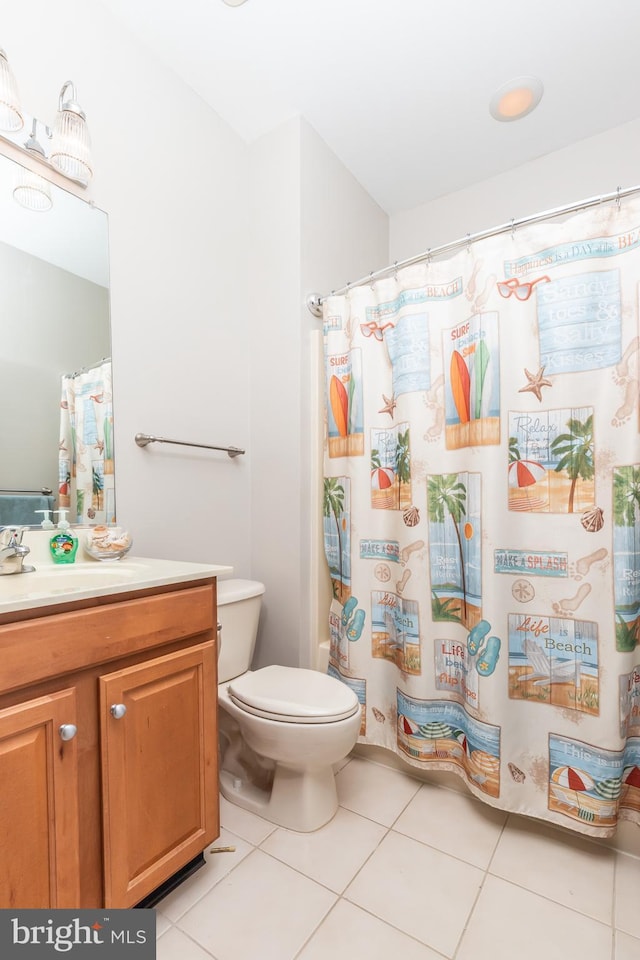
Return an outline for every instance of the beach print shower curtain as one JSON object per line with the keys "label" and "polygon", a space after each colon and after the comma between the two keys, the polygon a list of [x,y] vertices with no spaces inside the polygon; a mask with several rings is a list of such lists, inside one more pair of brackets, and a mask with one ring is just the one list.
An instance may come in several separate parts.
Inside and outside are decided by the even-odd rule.
{"label": "beach print shower curtain", "polygon": [[63,376],[61,386],[59,462],[59,507],[69,507],[68,520],[73,523],[107,523],[115,521],[115,503],[113,441],[112,367],[110,359],[104,361],[84,371]]}
{"label": "beach print shower curtain", "polygon": [[527,226],[462,247],[450,259],[422,264],[324,301],[326,423],[323,535],[332,584],[330,672],[354,689],[361,703],[361,741],[393,750],[413,767],[459,773],[475,796],[496,807],[543,819],[595,836],[611,836],[620,818],[640,822],[640,458],[639,390],[640,200],[601,205],[565,220]]}

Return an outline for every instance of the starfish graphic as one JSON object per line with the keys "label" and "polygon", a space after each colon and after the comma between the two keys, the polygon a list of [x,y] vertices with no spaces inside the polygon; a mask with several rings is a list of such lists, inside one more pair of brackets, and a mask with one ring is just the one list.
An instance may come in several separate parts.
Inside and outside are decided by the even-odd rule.
{"label": "starfish graphic", "polygon": [[524,387],[520,388],[518,392],[531,392],[535,395],[539,402],[542,402],[542,396],[541,387],[546,386],[552,387],[552,381],[544,377],[545,366],[539,368],[537,373],[533,374],[525,368],[524,372],[529,382]]}
{"label": "starfish graphic", "polygon": [[97,930],[102,929],[102,925],[97,921],[92,925],[92,929]]}
{"label": "starfish graphic", "polygon": [[388,413],[393,419],[394,415],[394,411],[397,404],[394,394],[389,398],[383,394],[383,398],[385,406],[377,412],[382,413]]}

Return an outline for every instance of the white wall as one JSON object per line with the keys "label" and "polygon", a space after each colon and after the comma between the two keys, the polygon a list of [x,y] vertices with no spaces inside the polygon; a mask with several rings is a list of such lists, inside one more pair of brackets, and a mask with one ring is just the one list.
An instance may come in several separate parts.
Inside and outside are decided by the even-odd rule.
{"label": "white wall", "polygon": [[[97,0],[70,0],[63,15],[45,0],[27,0],[3,10],[2,43],[17,76],[26,110],[51,123],[62,83],[72,77],[92,133],[95,177],[87,196],[108,213],[110,238],[117,514],[132,529],[138,554],[232,564],[236,575],[261,579],[268,585],[257,662],[313,663],[318,621],[310,577],[325,570],[318,556],[318,515],[312,516],[311,460],[317,436],[317,408],[312,406],[310,335],[320,327],[304,306],[308,291],[324,292],[387,263],[388,219],[306,123],[296,118],[248,148],[202,101],[125,31]],[[246,448],[246,455],[232,460],[219,453],[156,445],[140,450],[133,441],[136,432]]]}
{"label": "white wall", "polygon": [[141,450],[132,438],[140,431],[178,439],[249,447],[249,378],[247,362],[248,308],[247,282],[248,148],[200,99],[125,32],[97,0],[69,0],[63,10],[45,0],[24,0],[3,6],[1,42],[14,69],[26,111],[52,123],[62,82],[72,78],[89,120],[96,176],[87,194],[109,215],[118,517],[132,529],[138,554],[232,564],[240,576],[250,574],[250,460],[242,457],[231,460],[223,454],[157,445]]}
{"label": "white wall", "polygon": [[415,256],[432,248],[511,221],[571,203],[615,191],[619,187],[640,185],[640,120],[636,120],[515,168],[505,173],[431,202],[392,216],[390,222],[390,263]]}
{"label": "white wall", "polygon": [[327,619],[330,594],[323,560],[318,491],[320,476],[315,470],[321,413],[318,402],[318,365],[313,362],[312,339],[322,327],[306,308],[306,295],[311,292],[325,293],[348,279],[385,265],[387,257],[388,220],[381,210],[306,122],[295,118],[259,140],[251,149],[251,164],[253,256],[250,284],[251,418],[251,564],[253,575],[266,585],[255,667],[271,662],[307,666],[315,665],[318,631]]}
{"label": "white wall", "polygon": [[[388,264],[388,216],[372,199],[308,123],[302,123],[302,189],[301,276],[303,298],[312,293],[325,294]],[[331,598],[331,588],[322,537],[322,513],[324,416],[319,393],[324,394],[324,377],[322,361],[321,322],[304,307],[301,312],[302,348],[302,368],[306,373],[309,388],[302,391],[300,410],[304,453],[301,475],[301,523],[303,531],[302,568],[303,582],[308,592],[303,595],[300,624],[302,666],[316,666],[317,644],[328,639],[328,610]]]}

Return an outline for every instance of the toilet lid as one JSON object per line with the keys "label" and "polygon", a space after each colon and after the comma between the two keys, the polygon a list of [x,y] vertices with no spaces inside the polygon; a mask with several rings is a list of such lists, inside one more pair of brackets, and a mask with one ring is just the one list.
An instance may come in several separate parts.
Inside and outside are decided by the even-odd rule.
{"label": "toilet lid", "polygon": [[268,666],[255,671],[246,673],[230,682],[228,688],[229,696],[237,706],[259,716],[291,722],[315,723],[334,722],[353,716],[359,709],[359,699],[348,686],[337,679],[313,670],[276,666]]}

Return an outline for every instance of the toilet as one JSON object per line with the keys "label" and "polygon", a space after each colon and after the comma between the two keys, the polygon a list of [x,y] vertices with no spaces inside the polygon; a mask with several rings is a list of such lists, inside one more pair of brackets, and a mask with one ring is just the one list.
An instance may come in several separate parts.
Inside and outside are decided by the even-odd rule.
{"label": "toilet", "polygon": [[254,652],[264,585],[255,580],[218,580],[217,589],[219,632],[218,683],[218,720],[220,751],[220,790],[227,800],[281,826],[300,832],[309,832],[320,828],[334,816],[338,805],[333,766],[350,752],[356,742],[360,727],[360,706],[357,696],[344,682],[314,670],[281,666],[269,666],[253,671],[249,670]]}

